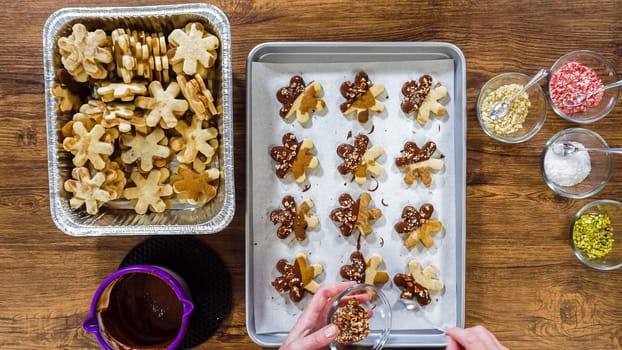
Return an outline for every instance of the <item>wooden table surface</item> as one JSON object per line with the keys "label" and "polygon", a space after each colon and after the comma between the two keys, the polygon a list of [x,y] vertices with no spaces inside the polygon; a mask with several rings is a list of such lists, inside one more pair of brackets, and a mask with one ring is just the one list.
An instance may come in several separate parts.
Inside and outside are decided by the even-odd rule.
{"label": "wooden table surface", "polygon": [[[542,67],[550,67],[559,56],[576,49],[591,49],[603,54],[622,70],[622,2],[593,0],[573,1],[349,1],[325,0],[289,1],[283,0],[243,1],[214,1],[230,18],[233,42],[236,216],[225,232],[199,237],[221,255],[233,277],[233,310],[218,331],[201,349],[226,349],[255,348],[245,329],[244,255],[245,205],[245,60],[251,48],[266,41],[437,41],[454,43],[463,51],[467,62],[467,193],[466,326],[485,325],[510,349],[622,349],[621,275],[619,271],[602,272],[586,268],[574,257],[568,242],[568,227],[572,214],[591,199],[573,200],[557,197],[543,182],[539,166],[541,149],[548,138],[561,129],[579,126],[558,118],[549,107],[545,127],[530,141],[516,145],[501,144],[487,137],[480,128],[475,116],[475,101],[482,84],[498,73],[513,71],[532,74]],[[61,233],[51,220],[49,207],[42,56],[42,28],[47,17],[58,8],[81,6],[83,1],[28,0],[4,1],[0,13],[0,235],[0,349],[96,348],[95,339],[80,329],[92,296],[101,279],[113,272],[127,252],[146,237],[125,237],[75,238]],[[622,106],[617,106],[605,120],[585,126],[602,134],[610,145],[622,146],[620,127]],[[595,198],[619,199],[622,194],[621,162],[617,162],[611,182]],[[89,6],[146,5],[144,1],[88,1]]]}

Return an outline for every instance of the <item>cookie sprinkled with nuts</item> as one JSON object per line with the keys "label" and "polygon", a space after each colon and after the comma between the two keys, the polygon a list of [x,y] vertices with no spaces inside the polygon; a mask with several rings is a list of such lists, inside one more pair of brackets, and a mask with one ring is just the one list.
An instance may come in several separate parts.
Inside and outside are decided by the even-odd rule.
{"label": "cookie sprinkled with nuts", "polygon": [[424,75],[419,78],[419,81],[415,80],[412,80],[405,82],[402,88],[402,93],[404,96],[401,106],[402,111],[407,114],[417,112],[423,103],[425,99],[428,95],[431,87],[432,87],[432,77],[429,75]]}
{"label": "cookie sprinkled with nuts", "polygon": [[366,261],[362,253],[357,250],[350,255],[350,259],[353,263],[349,265],[343,265],[340,270],[340,274],[343,278],[351,281],[355,281],[359,283],[374,284],[385,284],[389,279],[388,274],[384,271],[378,271],[378,267],[382,262],[382,258],[378,255],[374,254]]}
{"label": "cookie sprinkled with nuts", "polygon": [[380,83],[372,83],[366,72],[359,72],[355,77],[355,82],[347,81],[340,86],[340,92],[346,101],[340,105],[340,109],[343,115],[346,116],[352,113],[356,114],[357,118],[360,123],[366,123],[369,119],[369,112],[371,111],[378,114],[384,112],[384,104],[376,99],[384,90],[384,85]]}
{"label": "cookie sprinkled with nuts", "polygon": [[340,207],[332,210],[329,216],[332,220],[342,224],[339,228],[341,234],[347,237],[351,235],[354,231],[356,227],[363,236],[369,235],[372,231],[369,221],[379,219],[382,215],[382,211],[378,208],[370,208],[368,207],[371,201],[371,197],[369,193],[363,192],[356,201],[347,193],[342,194],[339,198]]}
{"label": "cookie sprinkled with nuts", "polygon": [[433,170],[439,170],[443,168],[444,164],[443,159],[431,157],[436,151],[437,147],[435,143],[431,141],[427,142],[421,149],[415,142],[408,141],[404,146],[401,156],[396,159],[396,166],[400,169],[407,170],[406,174],[404,178],[405,183],[409,185],[413,184],[415,180],[420,179],[423,184],[427,186],[431,185],[432,179],[430,172]]}
{"label": "cookie sprinkled with nuts", "polygon": [[427,203],[422,205],[419,210],[411,206],[405,206],[402,212],[401,218],[404,220],[394,225],[394,229],[400,234],[407,234],[404,244],[408,249],[412,249],[421,241],[423,245],[427,248],[431,247],[435,243],[432,234],[441,230],[443,226],[440,221],[431,219],[434,209],[433,205]]}
{"label": "cookie sprinkled with nuts", "polygon": [[429,290],[420,284],[415,281],[413,277],[409,274],[399,273],[395,275],[394,280],[395,285],[396,285],[402,289],[400,296],[400,298],[405,299],[412,300],[416,298],[416,301],[422,306],[430,304],[431,300]]}
{"label": "cookie sprinkled with nuts", "polygon": [[443,290],[444,284],[441,280],[434,278],[438,271],[438,268],[432,264],[427,265],[423,270],[421,266],[416,260],[411,260],[408,265],[408,267],[410,274],[396,274],[394,278],[394,283],[402,289],[401,298],[411,300],[416,297],[418,303],[423,307],[431,302],[430,291],[437,292]]}
{"label": "cookie sprinkled with nuts", "polygon": [[310,111],[322,111],[326,105],[323,99],[318,97],[322,92],[322,86],[319,82],[314,81],[306,85],[301,76],[295,75],[290,80],[290,84],[279,89],[276,95],[278,101],[283,104],[279,112],[280,116],[287,120],[295,114],[298,122],[302,124],[308,121],[310,117]]}
{"label": "cookie sprinkled with nuts", "polygon": [[360,185],[364,183],[367,179],[367,173],[377,176],[381,175],[384,171],[383,167],[375,161],[385,152],[381,146],[375,145],[369,148],[369,138],[363,134],[359,134],[354,137],[353,145],[344,143],[338,146],[337,150],[337,154],[343,159],[343,163],[338,166],[338,171],[343,175],[350,174],[354,174],[354,181]]}
{"label": "cookie sprinkled with nuts", "polygon": [[428,121],[431,113],[437,116],[443,116],[446,112],[446,108],[438,101],[446,97],[448,92],[446,87],[440,83],[436,83],[433,87],[433,78],[429,75],[422,75],[419,80],[410,80],[403,84],[402,91],[404,98],[401,104],[402,111],[407,114],[416,114],[416,121],[421,125],[425,125]]}
{"label": "cookie sprinkled with nuts", "polygon": [[271,212],[270,219],[275,224],[282,224],[277,231],[278,238],[285,239],[293,233],[298,241],[302,241],[307,238],[306,228],[315,228],[320,223],[316,216],[310,215],[308,213],[313,206],[313,202],[309,199],[303,201],[301,205],[297,206],[293,196],[285,196],[282,200],[283,209],[276,209]]}
{"label": "cookie sprinkled with nuts", "polygon": [[290,264],[286,259],[282,259],[277,262],[276,267],[281,276],[277,277],[271,284],[281,294],[289,291],[289,296],[292,301],[297,302],[304,298],[305,290],[311,293],[315,293],[320,287],[318,283],[313,279],[323,272],[323,266],[319,264],[309,265],[305,253],[297,253],[294,264]]}
{"label": "cookie sprinkled with nuts", "polygon": [[282,138],[283,146],[277,146],[272,148],[271,153],[271,157],[280,164],[276,164],[276,174],[278,178],[283,178],[291,172],[294,176],[296,182],[301,183],[306,179],[306,168],[313,169],[319,165],[318,158],[307,153],[314,148],[313,142],[309,139],[305,139],[300,143],[294,134],[290,133],[286,133]]}
{"label": "cookie sprinkled with nuts", "polygon": [[369,319],[368,311],[363,307],[360,304],[356,298],[351,298],[342,306],[338,308],[332,318],[332,322],[339,328],[339,334],[335,340],[338,343],[355,343],[367,338],[371,330],[368,319]]}

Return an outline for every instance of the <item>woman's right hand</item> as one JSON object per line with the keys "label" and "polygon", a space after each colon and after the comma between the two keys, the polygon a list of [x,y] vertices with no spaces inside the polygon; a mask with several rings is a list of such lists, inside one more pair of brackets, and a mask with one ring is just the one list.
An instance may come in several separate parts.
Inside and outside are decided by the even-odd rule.
{"label": "woman's right hand", "polygon": [[449,337],[449,343],[445,350],[509,350],[501,344],[492,333],[482,326],[479,325],[474,327],[464,329],[455,327],[447,328],[446,331]]}

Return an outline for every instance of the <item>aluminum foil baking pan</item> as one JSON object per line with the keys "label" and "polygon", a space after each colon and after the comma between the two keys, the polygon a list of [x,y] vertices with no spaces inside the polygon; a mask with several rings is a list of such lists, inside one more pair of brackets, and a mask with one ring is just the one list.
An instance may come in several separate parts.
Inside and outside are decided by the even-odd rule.
{"label": "aluminum foil baking pan", "polygon": [[[50,206],[52,219],[61,231],[73,236],[148,235],[171,234],[194,234],[215,233],[224,229],[234,217],[235,205],[232,116],[232,91],[231,36],[229,20],[221,10],[210,4],[201,3],[165,6],[72,8],[59,9],[46,20],[43,32],[43,49],[49,173]],[[51,92],[55,77],[54,73],[61,65],[56,46],[57,38],[70,34],[73,24],[81,22],[90,30],[100,28],[109,33],[118,27],[157,32],[169,33],[175,28],[182,28],[187,22],[200,22],[209,31],[220,39],[219,57],[216,63],[218,67],[213,91],[216,105],[223,109],[218,121],[219,135],[219,164],[221,175],[216,198],[201,207],[175,207],[162,213],[137,214],[129,206],[102,207],[97,215],[89,215],[83,209],[73,210],[69,205],[69,195],[63,190],[63,182],[70,177],[72,166],[70,155],[62,149],[61,127],[70,118],[58,113],[55,99]]]}

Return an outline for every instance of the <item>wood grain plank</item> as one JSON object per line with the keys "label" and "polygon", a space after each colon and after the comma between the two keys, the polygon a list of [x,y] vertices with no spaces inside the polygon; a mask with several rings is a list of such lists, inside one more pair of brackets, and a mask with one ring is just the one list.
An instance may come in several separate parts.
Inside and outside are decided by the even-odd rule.
{"label": "wood grain plank", "polygon": [[[618,271],[600,272],[583,267],[573,255],[568,243],[568,225],[573,214],[590,199],[570,200],[553,195],[540,176],[540,153],[543,145],[556,132],[576,125],[557,117],[549,107],[546,125],[530,142],[508,146],[487,138],[476,121],[475,102],[482,84],[498,73],[513,71],[532,74],[542,67],[550,67],[560,55],[576,49],[592,49],[604,54],[622,73],[621,2],[600,0],[527,2],[470,0],[452,1],[365,1],[313,0],[294,2],[279,0],[213,0],[229,17],[233,41],[233,71],[236,213],[230,227],[218,234],[200,237],[219,253],[233,277],[233,311],[215,335],[198,349],[259,349],[248,336],[245,327],[244,253],[245,249],[245,120],[246,58],[252,47],[267,41],[444,41],[458,45],[467,59],[467,188],[466,325],[484,324],[508,347],[514,349],[622,349],[622,313],[620,307],[622,277]],[[105,276],[114,271],[125,254],[146,237],[73,238],[60,232],[50,218],[47,170],[47,151],[41,41],[45,21],[57,8],[86,6],[82,0],[24,0],[4,3],[0,15],[1,65],[0,85],[0,279],[0,349],[97,348],[95,340],[80,328],[95,288]],[[608,117],[586,127],[602,134],[611,146],[622,146],[622,133],[618,132],[622,110],[618,105]],[[622,163],[616,162],[612,180],[595,198],[622,199]],[[87,6],[142,6],[143,0],[93,0]]]}

